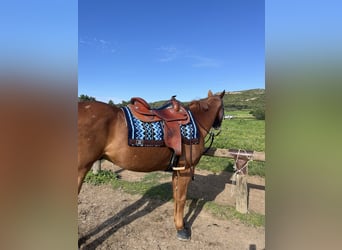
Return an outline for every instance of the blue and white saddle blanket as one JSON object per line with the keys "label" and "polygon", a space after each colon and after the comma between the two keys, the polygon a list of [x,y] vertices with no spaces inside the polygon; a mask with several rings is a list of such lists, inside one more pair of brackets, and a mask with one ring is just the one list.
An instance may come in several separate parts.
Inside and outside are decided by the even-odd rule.
{"label": "blue and white saddle blanket", "polygon": [[[154,147],[165,146],[164,139],[164,121],[152,122],[144,122],[134,117],[128,107],[122,107],[125,114],[128,130],[128,146],[137,146]],[[180,127],[182,138],[182,142],[186,144],[199,144],[199,132],[196,124],[190,111],[188,111],[190,118],[190,122],[185,125],[180,125]]]}

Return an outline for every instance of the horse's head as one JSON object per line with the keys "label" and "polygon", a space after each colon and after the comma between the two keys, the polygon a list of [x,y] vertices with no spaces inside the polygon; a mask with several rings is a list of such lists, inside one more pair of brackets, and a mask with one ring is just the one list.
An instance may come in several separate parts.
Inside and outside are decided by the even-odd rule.
{"label": "horse's head", "polygon": [[197,123],[202,130],[203,128],[204,134],[208,134],[211,128],[219,129],[222,123],[224,116],[224,111],[223,98],[225,91],[219,94],[213,94],[209,89],[208,93],[208,97],[198,100],[193,101],[189,104],[189,108],[193,114]]}
{"label": "horse's head", "polygon": [[216,104],[218,108],[217,109],[217,113],[215,117],[215,119],[212,125],[213,128],[216,129],[220,129],[222,122],[222,121],[224,117],[224,111],[223,98],[225,94],[225,90],[219,94],[217,95],[213,95],[213,93],[209,90],[208,94],[208,98],[215,98],[219,100],[216,100]]}

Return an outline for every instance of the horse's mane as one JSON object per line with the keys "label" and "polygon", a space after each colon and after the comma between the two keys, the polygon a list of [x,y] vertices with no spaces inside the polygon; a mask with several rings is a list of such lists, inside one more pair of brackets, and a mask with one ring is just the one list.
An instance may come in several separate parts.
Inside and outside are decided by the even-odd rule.
{"label": "horse's mane", "polygon": [[194,100],[190,102],[188,106],[189,108],[190,109],[194,112],[205,110],[208,110],[208,104],[206,100],[207,98],[204,99]]}

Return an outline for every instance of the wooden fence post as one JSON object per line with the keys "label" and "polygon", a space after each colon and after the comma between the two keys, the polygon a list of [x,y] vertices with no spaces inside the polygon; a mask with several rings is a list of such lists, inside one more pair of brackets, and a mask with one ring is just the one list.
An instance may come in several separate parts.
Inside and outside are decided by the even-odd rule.
{"label": "wooden fence post", "polygon": [[247,184],[248,168],[248,163],[252,159],[245,155],[241,156],[239,150],[238,153],[234,156],[235,162],[236,171],[235,173],[236,185],[235,190],[236,210],[239,212],[244,214],[248,212],[248,188]]}
{"label": "wooden fence post", "polygon": [[244,174],[236,174],[236,185],[235,189],[236,203],[236,210],[239,212],[244,214],[248,212],[248,197],[247,180],[247,176]]}

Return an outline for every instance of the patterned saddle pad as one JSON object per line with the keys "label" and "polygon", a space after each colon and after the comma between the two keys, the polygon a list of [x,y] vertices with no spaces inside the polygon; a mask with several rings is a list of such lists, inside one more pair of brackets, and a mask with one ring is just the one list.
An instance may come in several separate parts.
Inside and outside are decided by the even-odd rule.
{"label": "patterned saddle pad", "polygon": [[[128,130],[128,146],[139,146],[152,147],[165,146],[164,137],[164,125],[163,121],[153,122],[143,122],[132,115],[131,110],[127,107],[122,107],[125,114]],[[184,125],[180,125],[181,134],[182,136],[182,142],[188,144],[199,144],[199,132],[196,124],[190,111],[188,111],[190,118],[190,122]]]}

